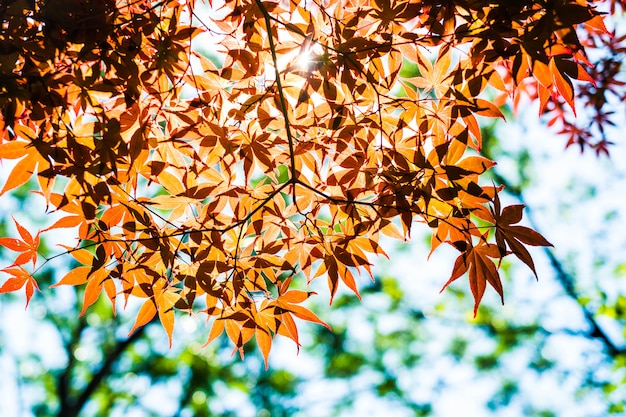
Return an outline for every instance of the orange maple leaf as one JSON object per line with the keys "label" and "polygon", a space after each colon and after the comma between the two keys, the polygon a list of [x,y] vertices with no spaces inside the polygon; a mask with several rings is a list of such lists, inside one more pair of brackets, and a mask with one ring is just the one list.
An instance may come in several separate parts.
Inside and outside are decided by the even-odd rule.
{"label": "orange maple leaf", "polygon": [[447,286],[460,277],[468,271],[470,288],[475,301],[474,310],[475,317],[479,306],[488,282],[495,289],[500,296],[503,304],[504,303],[503,292],[503,288],[496,265],[492,259],[500,259],[502,256],[497,245],[488,243],[483,239],[479,244],[470,248],[464,252],[456,259],[452,273],[450,278],[443,287],[442,292]]}
{"label": "orange maple leaf", "polygon": [[33,237],[30,232],[21,225],[13,218],[15,224],[22,240],[14,238],[0,238],[0,245],[4,246],[9,249],[20,253],[15,260],[12,266],[22,265],[32,261],[34,267],[36,263],[38,252],[38,247],[40,243],[40,231]]}
{"label": "orange maple leaf", "polygon": [[0,294],[2,293],[13,292],[25,287],[26,299],[26,307],[28,307],[29,302],[35,290],[40,291],[37,283],[30,273],[21,266],[14,267],[10,267],[0,270],[11,275],[14,277],[8,279],[0,288]]}
{"label": "orange maple leaf", "polygon": [[[0,196],[13,189],[25,184],[37,170],[37,167],[45,167],[49,166],[49,162],[40,155],[35,147],[30,146],[30,142],[18,140],[12,141],[0,144],[0,160],[5,159],[16,159],[20,160],[14,166],[0,191]],[[19,132],[19,136],[24,137],[31,141],[35,140],[36,135],[29,127],[19,125],[15,127]]]}

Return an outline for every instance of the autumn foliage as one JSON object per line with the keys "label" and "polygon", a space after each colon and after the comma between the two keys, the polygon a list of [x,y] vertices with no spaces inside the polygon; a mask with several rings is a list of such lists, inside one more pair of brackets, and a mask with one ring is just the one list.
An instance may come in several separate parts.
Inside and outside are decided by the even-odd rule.
{"label": "autumn foliage", "polygon": [[502,207],[498,195],[500,188],[482,175],[495,163],[481,155],[480,117],[503,118],[498,105],[536,99],[547,113],[575,107],[575,85],[594,85],[582,39],[610,38],[600,14],[586,0],[506,1],[399,1],[381,0],[309,1],[228,0],[224,1],[16,0],[1,3],[2,26],[0,40],[0,159],[15,161],[0,193],[4,194],[34,179],[48,211],[62,215],[44,230],[29,233],[16,219],[17,236],[1,238],[0,245],[16,253],[14,263],[1,271],[9,275],[0,292],[25,289],[28,302],[36,287],[39,236],[64,227],[74,230],[77,244],[58,253],[75,259],[77,265],[54,285],[85,285],[82,313],[104,293],[116,307],[116,300],[136,297],[144,300],[132,331],[158,317],[171,340],[176,310],[208,317],[210,342],[225,332],[239,351],[254,337],[266,359],[275,336],[283,335],[298,343],[297,318],[323,324],[302,302],[312,295],[307,285],[317,278],[326,279],[332,298],[341,284],[359,295],[355,275],[369,272],[373,257],[386,254],[378,243],[383,235],[407,240],[416,222],[432,229],[432,250],[446,243],[460,252],[446,286],[467,273],[477,309],[488,283],[503,297],[498,268],[503,257],[513,254],[536,272],[527,245],[550,245],[541,235],[520,224],[523,206]]}

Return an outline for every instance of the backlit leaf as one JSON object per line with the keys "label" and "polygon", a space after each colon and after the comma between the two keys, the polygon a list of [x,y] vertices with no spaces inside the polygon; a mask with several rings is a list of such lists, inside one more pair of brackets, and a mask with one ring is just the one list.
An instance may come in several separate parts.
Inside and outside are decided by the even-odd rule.
{"label": "backlit leaf", "polygon": [[[83,292],[81,315],[105,293],[115,314],[117,295],[142,302],[131,333],[158,317],[171,346],[176,314],[206,314],[210,324],[208,343],[224,333],[243,358],[245,344],[255,337],[266,366],[277,334],[300,344],[297,324],[307,321],[327,326],[305,303],[315,294],[306,287],[319,277],[328,287],[331,304],[343,284],[360,299],[357,275],[365,271],[373,281],[374,257],[384,255],[381,236],[408,240],[416,227],[431,227],[433,250],[449,244],[459,252],[448,284],[467,272],[476,310],[488,283],[503,297],[498,271],[501,259],[512,253],[535,272],[528,246],[550,244],[536,232],[521,224],[521,206],[500,207],[497,187],[484,177],[494,163],[483,154],[484,117],[504,119],[502,108],[537,103],[552,126],[562,126],[570,144],[592,143],[612,123],[609,96],[621,97],[618,64],[606,61],[594,68],[596,43],[610,46],[613,56],[622,56],[626,39],[610,35],[594,4],[571,0],[515,6],[503,2],[456,4],[375,0],[347,4],[248,0],[203,3],[166,0],[161,2],[89,2],[100,6],[72,8],[71,20],[57,19],[51,25],[45,2],[18,2],[20,9],[3,20],[1,67],[3,77],[0,128],[0,162],[7,166],[0,197],[21,186],[33,191],[43,212],[55,216],[36,234],[15,221],[17,231],[0,239],[10,258],[3,293],[26,287],[27,303],[37,284],[20,265],[66,257],[69,271],[51,287],[70,285]],[[569,121],[570,109],[583,105],[593,127],[579,128]],[[222,55],[219,66],[196,48],[199,40]],[[58,251],[50,255],[38,249],[42,238]],[[593,147],[597,153],[608,153],[607,139]]]}
{"label": "backlit leaf", "polygon": [[137,329],[144,326],[150,322],[154,318],[157,313],[157,310],[153,300],[148,298],[142,305],[139,310],[137,317],[133,326],[129,332],[129,335],[133,334]]}
{"label": "backlit leaf", "polygon": [[25,287],[26,301],[26,307],[28,307],[29,302],[35,290],[40,291],[39,287],[37,283],[30,273],[20,266],[16,267],[11,267],[0,270],[12,276],[0,287],[0,294],[8,292],[13,292]]}

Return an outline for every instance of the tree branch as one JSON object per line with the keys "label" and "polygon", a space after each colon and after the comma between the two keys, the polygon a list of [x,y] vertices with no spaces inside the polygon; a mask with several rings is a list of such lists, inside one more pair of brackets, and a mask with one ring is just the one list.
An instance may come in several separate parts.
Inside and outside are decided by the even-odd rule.
{"label": "tree branch", "polygon": [[276,82],[281,108],[284,118],[286,135],[288,140],[289,152],[291,160],[290,169],[290,178],[293,182],[297,177],[297,172],[295,164],[295,157],[294,142],[292,134],[286,98],[285,97],[281,79],[280,70],[278,66],[278,62],[271,23],[271,17],[263,4],[260,0],[256,0],[256,3],[264,17],[265,20],[271,54],[275,72]]}
{"label": "tree branch", "polygon": [[93,394],[100,384],[111,372],[112,365],[116,362],[124,351],[137,340],[142,336],[145,330],[145,326],[139,328],[130,336],[124,340],[118,342],[114,350],[106,355],[106,359],[98,371],[93,374],[92,378],[83,391],[74,400],[62,401],[62,405],[58,413],[58,417],[77,417],[84,406]]}
{"label": "tree branch", "polygon": [[[57,394],[61,403],[60,410],[60,416],[64,416],[61,411],[72,407],[72,398],[70,394],[71,375],[76,363],[75,357],[72,352],[73,346],[79,343],[82,332],[86,327],[87,323],[85,317],[80,317],[76,326],[71,333],[70,338],[63,341],[64,348],[66,353],[68,362],[65,368],[58,378],[57,381]],[[62,324],[53,314],[50,319],[58,329],[60,334],[63,334],[62,330],[63,328]]]}
{"label": "tree branch", "polygon": [[[567,295],[578,304],[590,329],[587,334],[588,337],[599,340],[603,345],[607,354],[613,358],[621,354],[626,353],[626,348],[617,346],[614,342],[596,320],[595,313],[581,303],[579,295],[575,287],[575,278],[566,271],[562,263],[549,247],[543,247],[544,252],[548,258],[558,281]],[[526,206],[527,217],[530,224],[533,229],[542,234],[532,216],[532,208],[528,205],[520,188],[512,184],[494,169],[492,169],[491,173],[497,183],[504,185],[505,191]],[[485,151],[486,156],[492,159],[488,151]]]}

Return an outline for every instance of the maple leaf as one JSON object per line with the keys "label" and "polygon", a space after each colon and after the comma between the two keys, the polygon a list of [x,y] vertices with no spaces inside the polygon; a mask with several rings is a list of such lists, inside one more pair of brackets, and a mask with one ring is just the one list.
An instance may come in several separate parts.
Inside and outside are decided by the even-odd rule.
{"label": "maple leaf", "polygon": [[284,311],[292,314],[301,319],[319,324],[331,330],[330,326],[324,322],[316,315],[308,309],[297,304],[299,304],[307,299],[312,295],[317,294],[314,292],[309,292],[298,290],[289,290],[279,296],[275,301],[275,305],[279,307]]}
{"label": "maple leaf", "polygon": [[501,258],[501,254],[497,245],[488,243],[484,239],[476,246],[472,246],[464,252],[456,259],[450,279],[446,282],[441,291],[442,291],[454,281],[467,272],[471,291],[474,298],[474,315],[475,317],[482,298],[488,282],[496,291],[500,295],[502,303],[504,303],[503,290],[497,267],[493,260]]}
{"label": "maple leaf", "polygon": [[574,88],[572,82],[569,78],[558,66],[559,61],[554,58],[552,58],[549,63],[549,71],[552,76],[555,87],[558,92],[566,101],[574,113],[576,113],[574,99]]}
{"label": "maple leaf", "polygon": [[521,204],[508,206],[501,210],[501,204],[497,193],[494,199],[494,206],[492,212],[495,222],[496,231],[495,232],[496,243],[501,255],[504,256],[507,252],[507,246],[514,255],[528,266],[533,272],[536,278],[537,275],[532,257],[523,244],[535,246],[554,246],[540,234],[530,228],[516,224],[520,222],[522,218],[523,210],[525,206]]}
{"label": "maple leaf", "polygon": [[[97,301],[103,289],[111,302],[114,315],[116,312],[116,292],[115,285],[110,277],[110,271],[105,268],[101,268],[95,271],[89,266],[80,266],[71,270],[62,278],[50,287],[53,288],[64,285],[76,286],[78,285],[87,284],[84,291],[83,300],[83,308],[78,316],[83,316],[89,307]],[[77,259],[82,260],[93,259],[90,253],[84,251],[75,251]]]}
{"label": "maple leaf", "polygon": [[[308,309],[298,305],[316,293],[299,290],[288,290],[292,277],[290,277],[279,285],[279,297],[275,299],[265,299],[257,311],[256,306],[253,310],[256,324],[255,333],[256,340],[264,358],[266,370],[268,366],[268,358],[272,343],[273,338],[278,334],[289,338],[294,341],[299,348],[300,346],[298,332],[293,316],[300,319],[323,325],[330,330],[330,326],[324,322],[316,315]],[[221,333],[221,324],[215,331]]]}
{"label": "maple leaf", "polygon": [[154,318],[157,313],[157,308],[155,303],[153,299],[149,298],[143,303],[138,312],[135,322],[128,335],[132,335],[137,329],[144,326],[150,322]]}
{"label": "maple leaf", "polygon": [[[37,170],[37,166],[41,167],[45,167],[50,164],[37,152],[36,148],[29,146],[29,142],[15,140],[13,141],[0,144],[0,160],[5,159],[19,159],[9,174],[0,193],[0,197],[7,192],[20,186],[26,183]],[[16,125],[15,132],[22,138],[30,140],[35,140],[35,133],[28,127],[19,125],[19,130]]]}
{"label": "maple leaf", "polygon": [[269,355],[271,348],[273,339],[271,333],[266,329],[257,326],[255,329],[255,337],[258,345],[263,357],[266,371],[269,367]]}
{"label": "maple leaf", "polygon": [[1,271],[12,275],[0,288],[0,294],[2,293],[13,292],[25,287],[26,301],[26,307],[28,307],[29,302],[35,290],[40,291],[39,287],[36,281],[29,272],[20,266],[15,267],[10,267],[2,269]]}
{"label": "maple leaf", "polygon": [[419,64],[421,76],[408,80],[419,88],[423,88],[427,91],[434,90],[436,97],[441,97],[446,93],[448,86],[447,79],[451,77],[447,72],[451,62],[451,57],[447,48],[443,48],[440,52],[434,65],[428,59],[423,56],[418,48],[415,53],[417,57],[414,61]]}
{"label": "maple leaf", "polygon": [[15,224],[19,234],[22,239],[9,238],[4,237],[0,238],[0,245],[4,246],[9,249],[17,252],[21,252],[14,260],[13,265],[22,265],[32,261],[34,267],[36,264],[38,253],[38,249],[40,242],[40,231],[33,237],[30,232],[21,225],[13,218]]}
{"label": "maple leaf", "polygon": [[177,287],[165,286],[165,280],[159,280],[154,286],[155,293],[154,302],[156,306],[159,318],[160,321],[167,335],[170,348],[172,347],[172,336],[174,328],[175,317],[174,310],[174,306],[180,298]]}
{"label": "maple leaf", "polygon": [[[207,22],[189,21],[183,14],[195,15],[198,2],[159,2],[107,2],[103,7],[53,10],[59,26],[52,29],[44,19],[52,3],[43,1],[41,13],[29,6],[15,15],[30,17],[16,26],[9,15],[6,37],[10,54],[0,58],[0,68],[28,62],[27,77],[3,90],[4,107],[0,119],[0,160],[14,160],[0,196],[27,183],[34,174],[47,211],[65,214],[34,236],[14,220],[19,237],[0,237],[0,244],[16,253],[5,292],[22,285],[32,293],[36,284],[28,279],[20,265],[36,263],[40,234],[63,228],[76,234],[77,244],[62,248],[79,263],[54,285],[85,285],[81,315],[105,292],[114,310],[118,286],[125,296],[143,299],[132,332],[158,316],[171,345],[176,309],[191,313],[200,309],[195,301],[205,295],[204,311],[213,321],[208,342],[225,332],[243,358],[243,344],[255,337],[266,364],[276,335],[292,339],[299,347],[297,319],[326,325],[302,303],[314,293],[290,288],[293,279],[280,280],[281,275],[303,276],[307,282],[325,274],[332,304],[341,281],[360,299],[355,273],[364,269],[372,276],[370,255],[386,255],[379,245],[382,234],[405,240],[416,222],[435,229],[432,250],[445,242],[461,251],[448,284],[467,272],[477,307],[488,282],[503,296],[495,260],[512,253],[536,272],[526,245],[550,245],[538,233],[519,225],[521,205],[501,209],[495,187],[481,186],[481,176],[495,163],[479,155],[483,140],[479,116],[502,117],[501,104],[480,98],[494,88],[517,104],[522,93],[553,114],[550,123],[567,122],[565,115],[590,85],[598,91],[582,103],[596,113],[597,132],[610,121],[602,100],[608,90],[622,97],[609,65],[594,69],[585,52],[596,41],[580,41],[578,35],[608,34],[601,15],[583,2],[565,0],[549,10],[543,4],[517,10],[493,2],[488,13],[481,7],[459,8],[415,3],[361,2],[357,8],[337,7],[329,15],[307,2],[293,2],[286,7],[260,0],[207,4],[217,13],[205,13]],[[197,35],[213,36],[212,26],[229,35],[218,42],[226,57],[219,68],[191,46]],[[495,225],[495,245],[487,242],[474,218]],[[605,35],[615,56],[622,55],[625,38]],[[591,128],[570,139],[591,145]],[[294,53],[311,54],[308,65],[295,64]],[[256,290],[268,295],[260,302],[248,296]],[[332,37],[325,28],[334,18],[346,24],[333,24]],[[43,30],[52,47],[41,50]],[[396,96],[392,87],[403,85],[405,96]],[[608,152],[601,141],[595,151]],[[74,65],[67,65],[67,55],[75,58]],[[560,30],[536,30],[539,25]]]}

